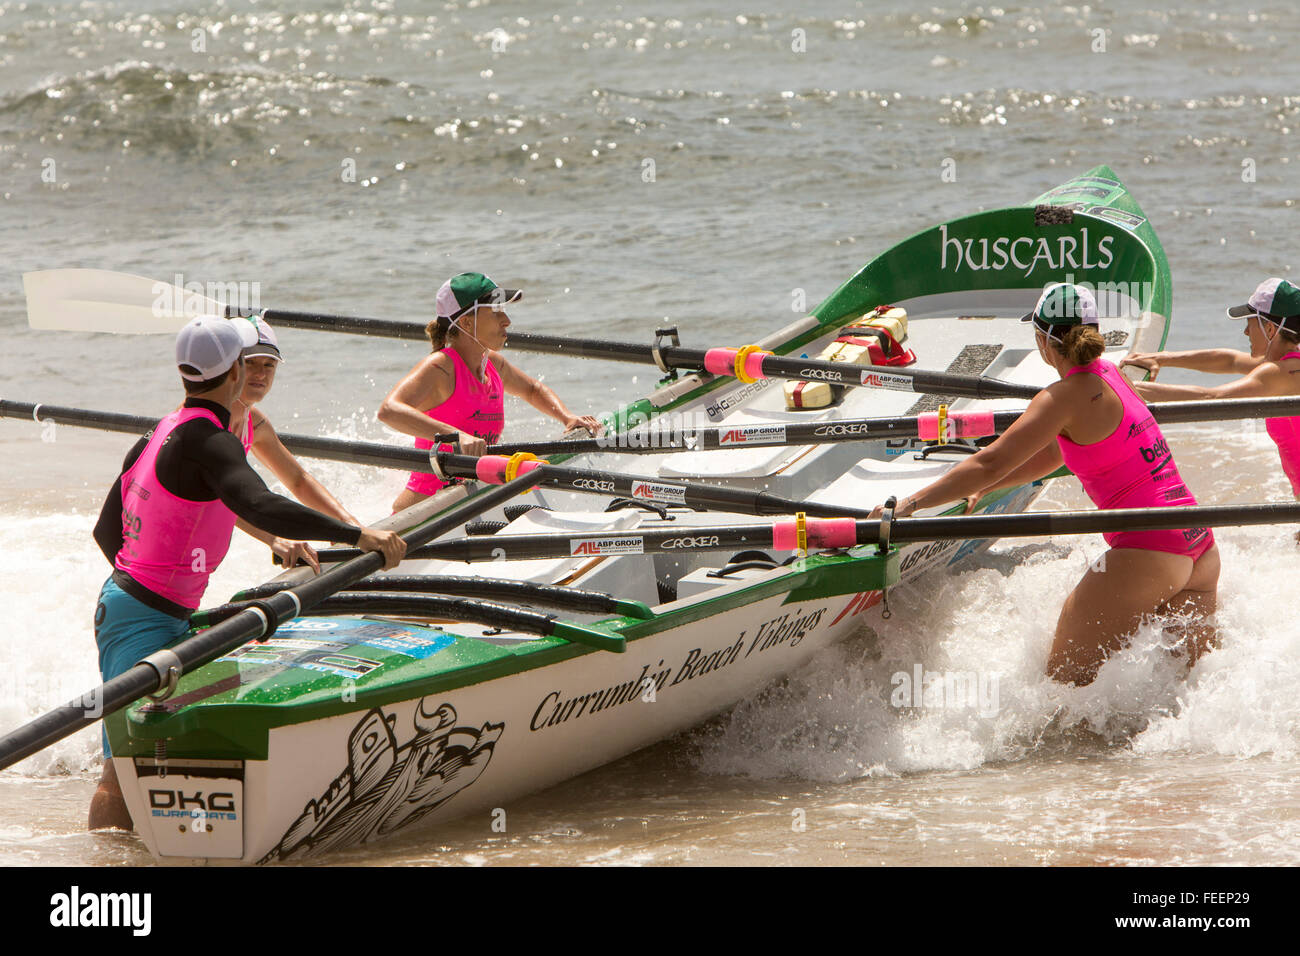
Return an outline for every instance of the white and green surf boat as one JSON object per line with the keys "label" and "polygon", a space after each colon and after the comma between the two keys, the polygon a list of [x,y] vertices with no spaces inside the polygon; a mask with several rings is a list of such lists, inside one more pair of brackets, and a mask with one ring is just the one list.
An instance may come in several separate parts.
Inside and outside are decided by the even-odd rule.
{"label": "white and green surf boat", "polygon": [[[140,837],[158,858],[259,863],[298,860],[464,815],[481,814],[488,827],[493,809],[701,723],[798,667],[827,645],[881,619],[886,588],[980,552],[989,540],[959,537],[884,548],[859,536],[870,507],[928,484],[975,448],[963,414],[1022,410],[1028,394],[1055,379],[1019,319],[1052,281],[1084,282],[1096,289],[1109,358],[1161,348],[1169,326],[1171,284],[1165,253],[1140,208],[1108,167],[1098,167],[1026,204],[968,216],[929,228],[876,257],[806,317],[762,338],[759,350],[725,353],[743,379],[695,369],[618,412],[609,444],[562,461],[579,474],[541,484],[509,505],[494,505],[474,533],[440,541],[390,575],[376,575],[280,626],[267,640],[246,642],[182,677],[166,699],[138,703],[107,719],[114,763]],[[892,335],[916,362],[891,367],[846,365],[839,381],[816,357],[841,338],[863,347],[863,318],[896,316],[883,306],[906,311]],[[808,382],[852,385],[794,407],[783,383],[759,377],[764,350],[803,364]],[[462,484],[391,520],[407,528],[496,489]],[[1042,489],[1035,483],[982,500],[982,514],[1023,512]],[[928,415],[935,438],[861,423]],[[1014,384],[994,398],[967,397],[971,377]],[[910,392],[915,368],[937,372],[938,394]],[[296,573],[242,597],[260,599],[302,579]],[[655,349],[664,368],[677,346],[661,335]],[[731,513],[742,492],[751,496],[748,514]],[[531,464],[513,458],[502,471],[526,473]],[[624,451],[639,442],[659,445],[633,458]],[[870,378],[894,388],[858,387]]]}

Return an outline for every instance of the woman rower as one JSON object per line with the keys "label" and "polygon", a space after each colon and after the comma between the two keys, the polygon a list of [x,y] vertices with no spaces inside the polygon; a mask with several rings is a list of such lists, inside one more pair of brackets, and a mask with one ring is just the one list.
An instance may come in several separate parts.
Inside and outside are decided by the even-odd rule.
{"label": "woman rower", "polygon": [[[361,524],[297,459],[282,443],[265,414],[254,406],[266,398],[273,385],[278,366],[283,361],[275,332],[260,315],[245,319],[253,323],[258,341],[241,352],[247,376],[240,397],[232,404],[230,431],[241,440],[246,455],[251,451],[276,477],[293,497],[314,510],[351,525]],[[266,543],[289,569],[301,559],[319,572],[319,564],[314,548],[308,543],[281,539],[241,522],[236,523],[244,531]]]}
{"label": "woman rower", "polygon": [[[1300,288],[1289,281],[1274,277],[1261,283],[1245,304],[1225,310],[1230,318],[1245,319],[1244,333],[1250,344],[1250,354],[1231,349],[1205,349],[1181,352],[1133,353],[1120,363],[1150,370],[1152,380],[1134,384],[1137,391],[1146,401],[1175,401],[1300,395]],[[1300,417],[1266,419],[1267,432],[1278,447],[1282,465],[1296,497],[1300,499]],[[1236,380],[1217,387],[1155,383],[1155,379],[1162,367],[1185,368],[1203,372],[1240,375]]]}
{"label": "woman rower", "polygon": [[[501,355],[510,321],[502,306],[520,300],[521,291],[502,288],[482,273],[462,273],[445,282],[436,294],[436,318],[426,326],[433,351],[391,390],[379,410],[378,419],[393,429],[416,437],[416,448],[430,449],[436,436],[457,433],[460,453],[479,456],[501,437],[504,421],[503,392],[516,396],[562,423],[566,431],[581,426],[594,436],[601,426],[593,416],[574,416],[552,389],[519,370]],[[428,472],[413,472],[407,485],[392,506],[397,512],[438,492],[446,483]]]}
{"label": "woman rower", "polygon": [[[1100,357],[1106,346],[1099,332],[1095,299],[1087,288],[1057,283],[1046,289],[1025,321],[1033,322],[1039,354],[1062,378],[1038,393],[1018,420],[995,441],[916,494],[899,501],[894,516],[905,517],[924,508],[1041,478],[1065,464],[1076,476],[1099,509],[1195,505],[1195,499],[1182,482],[1172,456],[1150,412],[1116,366]],[[1080,685],[1091,684],[1106,657],[1118,650],[1145,614],[1164,611],[1187,615],[1188,623],[1180,627],[1192,663],[1213,645],[1214,629],[1205,619],[1216,609],[1220,558],[1210,530],[1198,529],[1107,533],[1104,537],[1110,547],[1103,560],[1086,572],[1061,609],[1047,666],[1051,678]]]}

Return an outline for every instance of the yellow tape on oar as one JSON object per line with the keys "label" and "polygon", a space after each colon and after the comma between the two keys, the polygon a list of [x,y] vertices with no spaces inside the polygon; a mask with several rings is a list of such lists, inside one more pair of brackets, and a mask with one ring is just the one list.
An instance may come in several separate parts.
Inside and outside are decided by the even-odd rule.
{"label": "yellow tape on oar", "polygon": [[805,512],[796,512],[795,519],[797,551],[800,557],[807,557],[807,533],[806,522],[807,520]]}
{"label": "yellow tape on oar", "polygon": [[940,404],[937,415],[937,436],[938,444],[942,445],[947,443],[947,434],[946,429],[948,414],[948,408],[947,404]]}
{"label": "yellow tape on oar", "polygon": [[747,345],[738,349],[734,361],[734,367],[735,377],[743,383],[753,383],[759,379],[751,377],[745,372],[745,366],[748,356],[756,352],[762,353],[766,351],[756,345]]}
{"label": "yellow tape on oar", "polygon": [[507,460],[504,470],[504,475],[505,483],[509,483],[517,477],[519,468],[522,463],[526,461],[536,461],[540,460],[536,455],[526,452],[518,452],[513,455]]}

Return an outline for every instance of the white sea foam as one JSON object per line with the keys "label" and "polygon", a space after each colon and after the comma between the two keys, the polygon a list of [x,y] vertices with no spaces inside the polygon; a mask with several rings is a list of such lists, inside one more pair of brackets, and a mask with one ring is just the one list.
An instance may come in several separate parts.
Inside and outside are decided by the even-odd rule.
{"label": "white sea foam", "polygon": [[[93,619],[98,593],[111,570],[91,536],[105,488],[78,491],[75,511],[47,502],[54,512],[33,513],[25,501],[17,506],[24,510],[0,512],[0,732],[8,732],[63,703],[96,688],[101,682],[93,633]],[[406,481],[405,473],[308,460],[305,465],[362,521],[372,522],[389,514],[390,504]],[[277,572],[264,545],[236,531],[228,555],[209,583],[203,606],[221,604],[239,589],[269,579]],[[15,766],[17,772],[37,776],[53,776],[95,768],[102,762],[99,725],[81,730]],[[355,431],[359,423],[343,421],[332,430],[337,434]],[[271,489],[284,493],[283,487],[260,465]]]}
{"label": "white sea foam", "polygon": [[[951,576],[933,575],[922,589],[900,590],[892,599],[894,616],[874,634],[862,633],[825,654],[783,684],[736,708],[722,723],[698,735],[705,771],[772,777],[791,775],[829,781],[932,770],[963,770],[1071,747],[1128,746],[1134,754],[1294,755],[1300,742],[1300,706],[1293,691],[1300,666],[1300,621],[1278,616],[1279,596],[1287,593],[1300,570],[1300,554],[1287,533],[1269,527],[1219,532],[1224,569],[1220,585],[1220,648],[1188,671],[1184,659],[1171,653],[1166,619],[1144,622],[1126,647],[1104,664],[1095,682],[1085,687],[1064,686],[1046,678],[1044,670],[1061,601],[1102,547],[1092,538],[1054,545],[1001,544],[991,551],[986,567]],[[970,706],[895,707],[891,702],[900,674],[910,674],[918,664],[928,673],[994,676],[1000,705],[992,715]]]}

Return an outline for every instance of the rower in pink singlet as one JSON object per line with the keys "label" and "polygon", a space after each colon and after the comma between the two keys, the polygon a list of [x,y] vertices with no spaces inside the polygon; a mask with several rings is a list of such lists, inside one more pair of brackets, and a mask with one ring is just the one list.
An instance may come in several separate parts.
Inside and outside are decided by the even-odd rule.
{"label": "rower in pink singlet", "polygon": [[251,409],[247,413],[244,429],[241,434],[237,436],[240,440],[246,457],[250,453],[253,443],[254,428]]}
{"label": "rower in pink singlet", "polygon": [[[190,420],[205,418],[222,427],[215,415],[202,408],[183,408],[163,418],[138,460],[120,478],[124,540],[113,566],[150,591],[184,608],[197,609],[212,571],[221,563],[229,548],[237,516],[219,498],[205,502],[188,501],[170,493],[158,480],[155,467],[159,453],[173,429]],[[196,553],[204,557],[202,562],[195,562]]]}
{"label": "rower in pink singlet", "polygon": [[[1191,400],[1263,398],[1300,395],[1300,368],[1282,366],[1289,360],[1300,359],[1300,286],[1278,276],[1261,281],[1246,303],[1226,309],[1228,318],[1245,321],[1243,332],[1251,344],[1248,354],[1221,348],[1130,355],[1124,362],[1152,373],[1151,381],[1136,383],[1135,389],[1144,400],[1158,402]],[[1284,471],[1296,497],[1300,499],[1300,417],[1266,418],[1267,433],[1277,446]],[[1154,374],[1164,367],[1189,369],[1220,374],[1241,374],[1234,381],[1216,387],[1157,383]]]}
{"label": "rower in pink singlet", "polygon": [[[1099,510],[1196,505],[1196,500],[1181,479],[1168,445],[1150,411],[1115,365],[1099,357],[1088,364],[1071,369],[1067,374],[1092,373],[1106,382],[1122,403],[1123,415],[1117,428],[1104,440],[1083,446],[1060,435],[1057,439],[1065,464],[1080,480],[1086,492]],[[1198,528],[1105,533],[1104,538],[1111,548],[1135,548],[1187,555],[1196,561],[1215,541],[1209,528]]]}
{"label": "rower in pink singlet", "polygon": [[[1266,429],[1268,434],[1278,447],[1283,469],[1291,484],[1294,496],[1300,500],[1300,417],[1266,418]],[[1290,359],[1300,359],[1300,351],[1291,351],[1283,356],[1279,361]]]}
{"label": "rower in pink singlet", "polygon": [[[594,417],[573,415],[553,389],[515,367],[502,354],[511,320],[503,307],[520,300],[522,291],[501,287],[483,273],[465,271],[444,282],[435,296],[435,319],[426,326],[432,350],[386,396],[377,414],[381,423],[415,438],[416,448],[428,451],[442,434],[459,431],[461,455],[484,455],[487,446],[500,440],[504,426],[504,395],[508,393],[562,424],[566,432],[579,427],[596,436],[602,427]],[[395,513],[422,501],[450,484],[425,471],[416,471],[393,503]]]}
{"label": "rower in pink singlet", "polygon": [[[455,370],[455,381],[452,395],[444,402],[426,411],[429,417],[485,440],[490,445],[499,441],[504,425],[504,390],[500,374],[491,361],[484,362],[484,377],[481,381],[469,368],[456,349],[448,347],[440,350],[452,360]],[[406,488],[419,494],[432,495],[448,484],[432,474],[424,472],[412,472]],[[414,444],[417,449],[427,450],[433,447],[433,440],[417,437]],[[453,446],[445,444],[439,446],[439,451],[451,451]]]}

